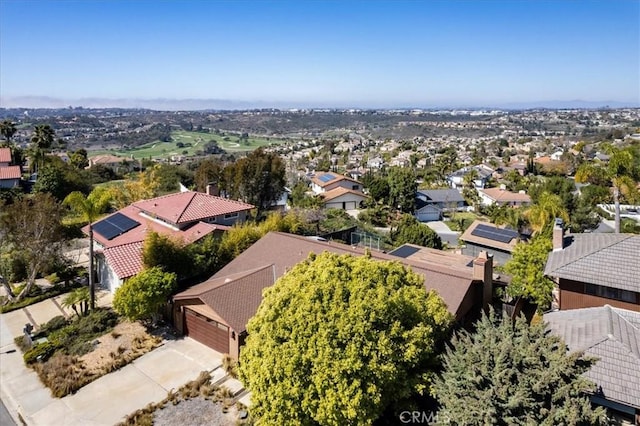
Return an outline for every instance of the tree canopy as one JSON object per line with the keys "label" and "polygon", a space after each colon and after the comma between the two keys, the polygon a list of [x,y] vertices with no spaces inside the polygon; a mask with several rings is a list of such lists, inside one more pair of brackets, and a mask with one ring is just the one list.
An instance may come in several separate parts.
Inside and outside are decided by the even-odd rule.
{"label": "tree canopy", "polygon": [[393,241],[396,246],[408,243],[436,249],[442,249],[443,245],[440,237],[437,233],[427,226],[421,223],[413,216],[407,214],[403,215],[396,228],[390,234]]}
{"label": "tree canopy", "polygon": [[463,331],[452,339],[452,345],[444,355],[444,371],[435,384],[435,393],[442,407],[439,418],[447,418],[452,424],[477,425],[493,424],[506,425],[604,424],[604,412],[602,408],[593,409],[585,392],[594,390],[594,385],[581,375],[590,368],[593,360],[581,358],[579,353],[568,354],[566,346],[559,337],[547,333],[542,321],[528,326],[524,318],[520,317],[513,323],[508,317],[500,318],[492,312],[489,316],[485,316],[478,322],[475,333]]}
{"label": "tree canopy", "polygon": [[145,320],[155,318],[161,306],[166,303],[168,298],[176,287],[176,276],[174,273],[164,272],[160,267],[152,267],[154,268],[145,269],[133,277],[125,281],[121,286],[116,289],[113,300],[113,308],[120,314],[132,320]]}
{"label": "tree canopy", "polygon": [[512,275],[512,280],[506,290],[507,295],[514,297],[524,297],[533,303],[537,304],[539,310],[544,310],[550,307],[552,300],[553,281],[544,275],[544,271],[549,253],[552,249],[552,243],[550,239],[544,235],[538,235],[529,242],[521,242],[517,244],[512,254],[512,257],[504,266],[505,271]]}
{"label": "tree canopy", "polygon": [[240,378],[252,394],[252,414],[265,424],[337,425],[352,424],[370,424],[395,403],[429,391],[433,376],[432,367],[438,350],[451,325],[452,317],[441,298],[436,293],[425,291],[423,278],[395,262],[380,262],[364,257],[324,253],[317,256],[313,255],[293,268],[266,291],[257,313],[248,324],[248,337],[240,357]]}

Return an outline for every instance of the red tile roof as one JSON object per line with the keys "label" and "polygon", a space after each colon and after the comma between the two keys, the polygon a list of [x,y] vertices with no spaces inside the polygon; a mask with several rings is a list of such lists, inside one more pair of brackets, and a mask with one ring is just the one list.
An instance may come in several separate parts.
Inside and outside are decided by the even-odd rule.
{"label": "red tile roof", "polygon": [[191,191],[176,193],[134,203],[133,206],[150,214],[161,218],[167,221],[178,224],[201,220],[215,216],[230,214],[251,210],[255,206],[242,202]]}
{"label": "red tile roof", "polygon": [[143,242],[134,242],[104,249],[103,253],[108,263],[118,277],[121,279],[127,278],[135,275],[143,269],[143,262],[142,258]]}
{"label": "red tile roof", "polygon": [[0,180],[9,179],[20,179],[22,174],[20,166],[9,166],[7,167],[0,167]]}
{"label": "red tile roof", "polygon": [[11,163],[12,161],[11,152],[10,148],[0,148],[0,163]]}

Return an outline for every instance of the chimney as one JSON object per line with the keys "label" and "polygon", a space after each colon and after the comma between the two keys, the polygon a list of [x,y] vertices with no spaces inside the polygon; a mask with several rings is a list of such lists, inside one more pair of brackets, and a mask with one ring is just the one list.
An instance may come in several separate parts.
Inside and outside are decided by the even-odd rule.
{"label": "chimney", "polygon": [[485,312],[488,312],[488,307],[491,305],[493,297],[493,256],[489,254],[484,250],[479,253],[477,258],[473,262],[473,277],[474,281],[481,281],[483,284],[483,290],[482,294],[483,296],[482,305]]}
{"label": "chimney", "polygon": [[212,182],[206,185],[206,194],[209,195],[215,196],[219,196],[220,193],[217,184],[218,183]]}
{"label": "chimney", "polygon": [[564,231],[563,222],[561,218],[556,218],[555,223],[553,229],[553,234],[552,238],[553,244],[553,251],[563,250],[564,246]]}

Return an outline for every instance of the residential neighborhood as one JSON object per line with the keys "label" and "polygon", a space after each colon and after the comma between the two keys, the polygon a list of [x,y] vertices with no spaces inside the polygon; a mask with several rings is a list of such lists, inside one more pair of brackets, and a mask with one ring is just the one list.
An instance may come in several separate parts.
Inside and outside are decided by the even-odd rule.
{"label": "residential neighborhood", "polygon": [[[102,124],[71,132],[69,111],[50,111],[40,118],[58,125],[24,123],[6,109],[0,152],[2,321],[1,398],[11,416],[28,424],[131,424],[165,415],[172,424],[201,400],[201,394],[208,405],[199,412],[215,424],[251,424],[260,420],[278,422],[284,406],[316,394],[320,405],[330,400],[318,383],[330,382],[339,387],[355,380],[350,365],[363,365],[358,374],[369,374],[401,365],[407,370],[384,381],[369,384],[383,394],[396,386],[428,386],[437,399],[425,401],[405,387],[407,398],[396,402],[436,413],[454,406],[442,378],[459,370],[447,367],[462,349],[454,336],[468,336],[506,320],[527,328],[552,349],[538,358],[560,360],[576,375],[566,386],[580,386],[574,397],[598,420],[588,424],[640,424],[640,382],[632,373],[640,369],[640,269],[640,146],[635,136],[640,115],[637,109],[590,111],[318,111],[318,131],[268,135],[278,141],[240,151],[228,148],[266,135],[243,131],[266,117],[308,118],[310,111],[259,111],[180,114],[149,112],[140,117],[95,109]],[[193,135],[181,127],[189,119],[217,146],[216,153],[179,154],[169,150],[147,158],[121,154],[122,146],[98,150],[90,134],[129,117],[167,120],[168,135],[176,138]],[[112,388],[119,407],[103,417],[95,414],[105,386]],[[322,128],[325,118],[366,120],[365,127]],[[395,424],[403,413],[388,407],[366,415]],[[406,128],[440,129],[440,136],[409,135]],[[304,389],[276,398],[293,380],[305,382]],[[576,124],[588,119],[599,120],[592,135]],[[347,402],[331,407],[348,424]],[[388,126],[386,135],[371,131],[377,119]],[[212,127],[212,117],[227,117],[226,128]],[[572,120],[568,130],[554,130],[558,119]],[[354,388],[345,392],[349,401],[359,401]],[[419,380],[426,374],[439,378],[429,385]],[[423,357],[410,362],[392,354]],[[136,398],[121,399],[135,390]]]}

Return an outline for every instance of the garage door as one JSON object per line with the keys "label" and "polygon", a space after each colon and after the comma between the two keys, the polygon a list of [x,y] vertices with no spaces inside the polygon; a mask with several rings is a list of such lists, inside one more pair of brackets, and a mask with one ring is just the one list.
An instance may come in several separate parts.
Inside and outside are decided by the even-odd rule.
{"label": "garage door", "polygon": [[229,332],[227,326],[193,311],[185,307],[185,334],[194,339],[204,344],[221,353],[229,353]]}

